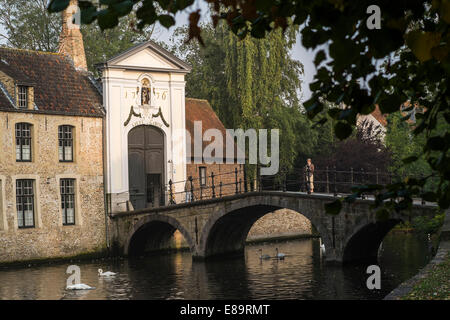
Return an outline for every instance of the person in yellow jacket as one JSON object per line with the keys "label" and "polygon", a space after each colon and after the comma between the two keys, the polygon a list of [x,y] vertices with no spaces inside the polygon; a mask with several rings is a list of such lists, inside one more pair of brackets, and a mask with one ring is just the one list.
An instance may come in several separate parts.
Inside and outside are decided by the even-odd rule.
{"label": "person in yellow jacket", "polygon": [[314,191],[314,164],[312,164],[312,162],[310,158],[308,158],[307,161],[307,163],[305,167],[305,173],[307,189],[308,193],[313,193]]}

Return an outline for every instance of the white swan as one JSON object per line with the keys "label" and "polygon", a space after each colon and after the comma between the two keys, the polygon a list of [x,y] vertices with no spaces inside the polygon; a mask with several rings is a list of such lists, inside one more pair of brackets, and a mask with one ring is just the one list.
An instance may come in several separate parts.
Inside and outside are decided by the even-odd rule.
{"label": "white swan", "polygon": [[320,249],[323,254],[325,254],[325,248],[324,244],[320,244]]}
{"label": "white swan", "polygon": [[260,257],[259,257],[262,261],[264,258],[264,260],[272,258],[268,255],[266,254],[263,255],[262,253],[262,249],[259,249],[260,253]]}
{"label": "white swan", "polygon": [[66,287],[66,289],[71,290],[93,290],[96,288],[85,284],[81,283],[78,284],[70,285]]}
{"label": "white swan", "polygon": [[276,258],[282,260],[284,259],[286,255],[283,253],[279,253],[278,248],[276,248]]}
{"label": "white swan", "polygon": [[116,273],[108,271],[104,272],[103,271],[102,269],[98,269],[98,275],[101,276],[112,276],[116,275]]}

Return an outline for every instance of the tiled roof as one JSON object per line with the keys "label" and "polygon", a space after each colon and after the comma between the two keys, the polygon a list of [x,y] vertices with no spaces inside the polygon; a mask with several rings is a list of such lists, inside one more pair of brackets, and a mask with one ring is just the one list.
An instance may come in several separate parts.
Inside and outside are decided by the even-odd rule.
{"label": "tiled roof", "polygon": [[[209,129],[217,129],[222,132],[223,142],[224,143],[223,156],[225,159],[226,155],[226,129],[223,124],[220,120],[215,113],[207,100],[198,99],[190,98],[186,98],[185,101],[186,126],[186,130],[190,133],[191,137],[191,145],[186,147],[191,148],[191,156],[194,157],[194,121],[202,121],[202,135]],[[212,142],[209,141],[203,141],[203,149]],[[235,150],[235,159],[236,157],[236,148]]]}
{"label": "tiled roof", "polygon": [[6,95],[6,89],[0,84],[0,110],[7,110],[13,108],[11,102]]}
{"label": "tiled roof", "polygon": [[[0,48],[0,70],[15,80],[17,84],[33,85],[34,89],[34,101],[38,110],[20,110],[20,112],[34,112],[52,114],[87,116],[95,116],[99,117],[103,115],[102,100],[101,94],[94,86],[87,73],[75,69],[71,60],[66,57],[59,54],[25,50],[6,48]],[[5,104],[7,100],[0,91],[0,109],[13,111],[16,110],[10,103]]]}

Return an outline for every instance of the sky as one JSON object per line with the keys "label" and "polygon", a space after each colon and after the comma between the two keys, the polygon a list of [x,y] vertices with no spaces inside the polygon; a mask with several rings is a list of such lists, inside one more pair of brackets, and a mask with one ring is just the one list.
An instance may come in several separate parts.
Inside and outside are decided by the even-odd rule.
{"label": "sky", "polygon": [[[311,92],[309,89],[309,84],[311,83],[316,72],[316,69],[313,62],[314,58],[314,53],[310,50],[304,48],[301,43],[301,36],[300,33],[297,37],[297,43],[291,51],[291,57],[296,60],[300,61],[304,66],[304,74],[300,77],[302,81],[301,98],[302,103],[311,97]],[[159,31],[156,35],[156,40],[168,42],[173,32],[176,28],[184,25],[188,25],[188,17],[190,12],[200,9],[204,19],[208,16],[207,11],[207,6],[205,0],[199,0],[192,7],[188,8],[188,12],[178,13],[175,18],[177,23],[176,26],[172,27],[168,30],[163,27],[158,27]],[[2,39],[0,39],[0,46],[6,42]],[[0,27],[0,32],[1,34],[4,30],[1,25]]]}

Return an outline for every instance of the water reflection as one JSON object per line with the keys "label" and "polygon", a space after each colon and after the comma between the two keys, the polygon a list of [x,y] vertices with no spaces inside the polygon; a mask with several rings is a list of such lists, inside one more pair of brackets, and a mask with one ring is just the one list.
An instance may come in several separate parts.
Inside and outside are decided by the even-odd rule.
{"label": "water reflection", "polygon": [[[26,268],[0,270],[0,299],[381,299],[401,282],[415,274],[430,258],[427,248],[427,241],[410,234],[390,234],[384,241],[380,251],[380,265],[382,272],[382,289],[371,291],[366,288],[366,266],[354,266],[342,267],[325,264],[322,258],[318,239],[298,240],[276,243],[265,243],[247,246],[244,257],[206,262],[193,262],[188,252],[147,257],[133,260],[121,259],[110,261],[77,262],[81,269],[81,281],[97,289],[86,291],[65,291],[67,277],[66,270],[70,263]],[[274,256],[277,248],[287,256],[284,260],[270,259],[260,261],[258,249],[263,248],[264,253]],[[98,268],[119,273],[112,278],[98,277]]]}

